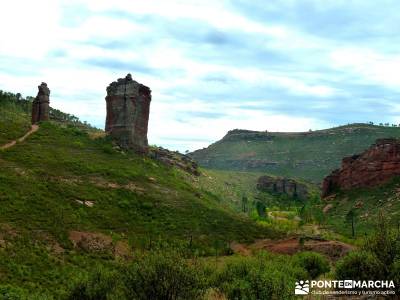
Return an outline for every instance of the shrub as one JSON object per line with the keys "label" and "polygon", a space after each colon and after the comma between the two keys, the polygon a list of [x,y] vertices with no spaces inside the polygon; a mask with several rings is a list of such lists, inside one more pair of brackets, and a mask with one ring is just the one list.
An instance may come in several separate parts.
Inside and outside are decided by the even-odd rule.
{"label": "shrub", "polygon": [[76,282],[70,290],[67,297],[68,300],[104,300],[111,299],[109,295],[113,294],[116,289],[118,274],[115,272],[108,271],[101,267],[96,267],[96,269],[90,274],[88,278],[83,278]]}
{"label": "shrub", "polygon": [[346,256],[339,260],[336,265],[336,278],[346,280],[344,279],[361,280],[379,280],[384,279],[384,267],[377,257],[373,253],[366,251],[352,251]]}
{"label": "shrub", "polygon": [[134,299],[151,299],[155,300],[160,299],[166,299],[170,300],[177,299],[197,299],[204,293],[207,287],[207,282],[203,267],[195,264],[189,264],[179,253],[163,253],[158,251],[149,254],[142,258],[132,263],[124,270],[123,281],[127,295]]}
{"label": "shrub", "polygon": [[260,253],[255,257],[238,257],[234,258],[225,265],[223,269],[216,274],[215,283],[219,290],[225,294],[228,299],[289,299],[293,298],[293,290],[296,279],[305,278],[306,272],[297,266],[291,264],[289,257],[276,256],[265,253]]}
{"label": "shrub", "polygon": [[0,300],[17,300],[26,299],[26,296],[23,290],[19,288],[9,285],[0,285]]}
{"label": "shrub", "polygon": [[400,294],[400,258],[399,258],[394,261],[395,262],[391,265],[389,279],[394,281],[396,288],[396,294]]}
{"label": "shrub", "polygon": [[380,212],[376,220],[374,233],[370,236],[365,238],[364,242],[360,250],[353,251],[348,255],[340,260],[337,264],[336,276],[340,279],[377,280],[395,280],[399,281],[400,269],[400,263],[398,262],[400,250],[400,242],[398,234],[393,229],[384,213]]}
{"label": "shrub", "polygon": [[326,257],[318,253],[310,252],[303,252],[296,254],[293,258],[294,264],[299,266],[303,268],[307,271],[309,278],[314,279],[321,275],[330,271],[330,267],[329,262]]}
{"label": "shrub", "polygon": [[374,234],[366,238],[363,245],[362,249],[370,252],[374,254],[380,261],[385,269],[386,276],[389,272],[390,266],[394,261],[396,257],[400,251],[400,244],[398,239],[398,235],[391,227],[384,215],[381,212],[378,216],[377,223],[375,226],[375,230]]}
{"label": "shrub", "polygon": [[115,153],[115,151],[112,146],[111,144],[103,144],[101,148],[103,152],[107,154],[111,154]]}

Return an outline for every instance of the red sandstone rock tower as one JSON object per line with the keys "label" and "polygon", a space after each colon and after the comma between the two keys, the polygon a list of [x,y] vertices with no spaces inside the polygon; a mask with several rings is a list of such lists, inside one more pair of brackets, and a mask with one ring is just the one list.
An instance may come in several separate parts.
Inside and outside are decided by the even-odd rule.
{"label": "red sandstone rock tower", "polygon": [[133,80],[129,73],[125,78],[121,78],[116,81],[111,83],[107,88],[106,104],[107,112],[105,128],[106,132],[112,136],[123,149],[131,149],[140,153],[147,153],[148,149],[148,142],[147,137],[148,125],[151,97],[151,89]]}
{"label": "red sandstone rock tower", "polygon": [[45,121],[49,120],[49,99],[50,91],[46,83],[42,82],[38,87],[38,93],[35,99],[32,104],[32,124],[35,124],[41,121]]}

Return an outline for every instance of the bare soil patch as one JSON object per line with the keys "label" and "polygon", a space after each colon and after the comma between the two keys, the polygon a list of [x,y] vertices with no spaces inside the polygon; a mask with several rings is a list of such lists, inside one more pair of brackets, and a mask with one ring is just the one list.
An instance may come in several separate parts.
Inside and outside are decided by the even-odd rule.
{"label": "bare soil patch", "polygon": [[243,255],[250,255],[252,251],[262,250],[266,250],[274,253],[292,255],[302,251],[314,251],[325,255],[334,261],[335,261],[354,249],[354,246],[337,241],[330,240],[312,239],[313,238],[306,239],[302,245],[301,244],[298,237],[292,237],[285,239],[279,240],[261,239],[250,245],[239,244],[237,243],[233,244],[232,250],[236,253]]}

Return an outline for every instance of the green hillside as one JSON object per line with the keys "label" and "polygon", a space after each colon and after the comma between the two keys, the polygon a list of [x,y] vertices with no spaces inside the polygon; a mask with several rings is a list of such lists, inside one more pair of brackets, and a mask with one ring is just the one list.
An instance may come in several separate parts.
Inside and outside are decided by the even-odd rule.
{"label": "green hillside", "polygon": [[387,222],[394,228],[399,229],[400,219],[400,178],[396,177],[393,180],[381,186],[370,188],[360,188],[347,191],[342,191],[332,196],[327,198],[320,203],[320,207],[326,211],[326,224],[330,229],[347,236],[351,236],[352,232],[351,227],[351,214],[354,214],[354,224],[356,237],[363,236],[371,231],[376,220],[379,214],[383,214]]}
{"label": "green hillside", "polygon": [[[24,98],[19,94],[15,94],[0,90],[0,146],[24,135],[31,127],[31,117],[32,101],[34,98],[29,96]],[[102,132],[86,123],[81,121],[75,116],[50,107],[49,116],[52,121],[59,124],[67,125],[71,125],[87,132],[90,131],[91,133]]]}
{"label": "green hillside", "polygon": [[338,168],[343,157],[362,152],[379,138],[390,137],[400,137],[400,128],[396,127],[377,126],[366,124],[352,124],[330,129],[306,132],[291,133],[260,132],[241,130],[232,130],[222,139],[206,148],[195,151],[190,155],[203,167],[214,169],[242,171],[253,171],[304,179],[318,183],[334,169]]}
{"label": "green hillside", "polygon": [[257,180],[263,173],[251,172],[240,172],[220,170],[203,169],[200,177],[195,179],[193,183],[203,190],[209,191],[221,198],[228,205],[229,205],[238,211],[242,211],[242,198],[245,197],[253,201],[258,193],[256,186]]}
{"label": "green hillside", "polygon": [[[211,192],[221,198],[225,204],[230,206],[237,211],[243,212],[243,197],[248,201],[248,210],[254,207],[254,203],[261,199],[269,206],[286,206],[290,201],[294,203],[296,199],[292,199],[286,195],[280,195],[267,192],[261,192],[256,188],[258,179],[261,176],[266,175],[265,173],[257,172],[251,172],[233,171],[209,169],[202,169],[202,175],[197,178],[192,178],[192,183],[202,189]],[[309,198],[314,198],[319,196],[319,189],[314,185],[301,180],[299,181],[306,185],[310,194]]]}
{"label": "green hillside", "polygon": [[4,92],[0,90],[0,146],[18,137],[22,136],[29,130],[31,126],[30,119],[31,105],[31,101],[25,99],[21,100],[19,96],[11,93]]}
{"label": "green hillside", "polygon": [[[351,246],[330,239],[348,240],[348,224],[342,225],[348,210],[359,203],[358,194],[353,198],[340,194],[329,203],[320,201],[316,187],[309,184],[310,198],[303,200],[257,191],[256,186],[258,177],[267,173],[201,169],[201,175],[197,176],[152,158],[124,151],[100,130],[96,129],[73,116],[51,109],[51,121],[39,123],[39,129],[22,141],[17,140],[21,136],[29,130],[30,99],[21,99],[12,93],[0,93],[0,121],[1,145],[17,139],[16,144],[0,151],[0,299],[97,299],[199,299],[204,300],[227,299],[295,299],[293,289],[296,281],[307,278],[338,278],[348,273],[334,273],[336,264],[340,270],[348,270],[347,256],[336,262]],[[383,200],[381,189],[359,194],[363,199],[363,209],[356,213],[357,239],[350,243],[359,243],[362,229],[367,228],[376,217],[373,206]],[[382,206],[386,212],[393,209],[392,220],[396,220],[398,208],[397,192],[399,188],[395,181],[387,190],[393,191]],[[361,224],[361,212],[372,214],[367,224]],[[327,249],[325,244],[338,246],[341,251]],[[322,213],[327,204],[333,205],[326,215]],[[398,265],[391,262],[389,272]],[[246,197],[246,209],[242,208]]]}
{"label": "green hillside", "polygon": [[[123,243],[128,253],[136,249],[150,249],[160,242],[189,247],[199,255],[215,254],[216,248],[223,254],[229,241],[249,241],[263,237],[276,237],[278,233],[264,226],[260,226],[245,216],[238,214],[212,193],[196,186],[188,181],[189,174],[149,158],[121,151],[106,137],[96,137],[99,130],[91,130],[89,126],[83,128],[76,122],[51,121],[40,124],[39,130],[12,148],[0,151],[0,296],[2,281],[24,289],[45,293],[63,294],[71,279],[91,268],[95,262],[104,265],[113,264],[116,251],[101,247],[101,241],[80,240],[74,247],[73,235],[110,237],[113,246]],[[0,103],[2,116],[13,113],[13,117],[0,124],[0,131],[8,134],[3,136],[3,142],[20,137],[29,127],[29,116],[17,101],[11,106],[12,100],[1,98]],[[95,247],[98,251],[87,251],[87,247]]]}

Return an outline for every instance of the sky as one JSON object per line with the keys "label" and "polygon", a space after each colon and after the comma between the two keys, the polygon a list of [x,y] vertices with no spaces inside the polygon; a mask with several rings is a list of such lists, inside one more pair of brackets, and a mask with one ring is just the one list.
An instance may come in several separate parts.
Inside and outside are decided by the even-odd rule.
{"label": "sky", "polygon": [[99,128],[104,128],[106,86],[130,72],[135,80],[150,87],[152,91],[152,99],[149,126],[149,143],[181,151],[203,148],[223,137],[228,130],[237,129],[280,131],[302,131],[321,129],[355,122],[400,123],[400,37],[398,33],[400,21],[400,1],[396,0],[295,0],[245,1],[203,0],[199,1],[153,0],[14,0],[1,3],[0,32],[0,89],[35,97],[39,83],[47,82],[51,92],[50,99],[52,107],[73,114]]}

